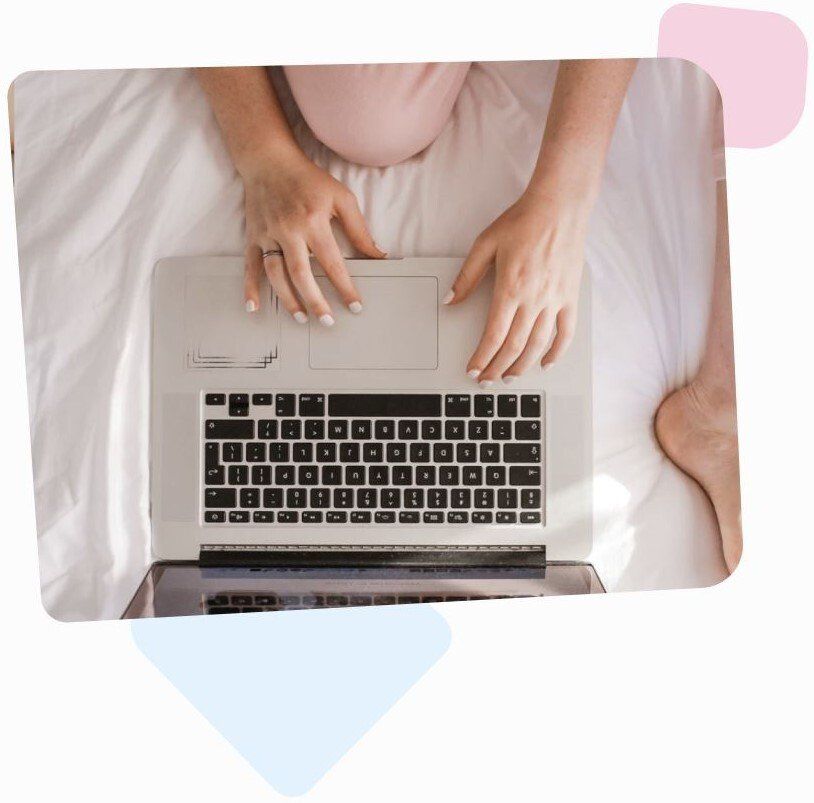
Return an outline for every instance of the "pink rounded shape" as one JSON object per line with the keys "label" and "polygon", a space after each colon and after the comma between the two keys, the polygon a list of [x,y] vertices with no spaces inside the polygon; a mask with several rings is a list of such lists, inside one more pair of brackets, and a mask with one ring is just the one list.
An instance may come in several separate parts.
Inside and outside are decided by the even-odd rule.
{"label": "pink rounded shape", "polygon": [[705,70],[716,83],[722,96],[726,145],[737,147],[763,147],[776,143],[791,132],[799,120],[804,107],[807,63],[807,45],[801,30],[788,18],[774,13],[683,4],[667,9],[660,23],[658,53],[659,57],[678,57],[691,61]]}

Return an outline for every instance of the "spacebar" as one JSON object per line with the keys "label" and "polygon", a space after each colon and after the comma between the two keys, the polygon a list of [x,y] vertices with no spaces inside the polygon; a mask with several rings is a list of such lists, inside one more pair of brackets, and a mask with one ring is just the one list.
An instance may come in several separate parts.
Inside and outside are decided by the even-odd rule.
{"label": "spacebar", "polygon": [[436,417],[441,415],[441,394],[329,394],[329,416],[393,416]]}

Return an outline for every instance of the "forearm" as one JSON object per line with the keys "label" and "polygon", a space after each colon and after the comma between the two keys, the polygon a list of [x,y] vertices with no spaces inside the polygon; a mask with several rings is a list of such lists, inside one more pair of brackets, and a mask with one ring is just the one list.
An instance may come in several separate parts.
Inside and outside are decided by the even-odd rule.
{"label": "forearm", "polygon": [[543,201],[567,198],[590,209],[598,194],[606,155],[627,88],[636,65],[636,60],[576,60],[561,62],[539,155],[527,192]]}
{"label": "forearm", "polygon": [[222,132],[232,159],[239,172],[244,175],[259,158],[283,157],[300,152],[265,68],[261,67],[241,67],[237,68],[200,68],[196,70],[197,77],[208,98]]}

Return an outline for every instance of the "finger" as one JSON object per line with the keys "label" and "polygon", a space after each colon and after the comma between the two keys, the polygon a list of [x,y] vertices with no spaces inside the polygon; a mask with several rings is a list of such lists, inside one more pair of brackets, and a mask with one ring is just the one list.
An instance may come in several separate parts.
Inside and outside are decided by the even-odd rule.
{"label": "finger", "polygon": [[344,260],[329,225],[323,231],[312,237],[309,244],[316,258],[352,313],[357,314],[362,311],[362,305],[361,298],[349,274]]}
{"label": "finger", "polygon": [[260,309],[260,284],[263,273],[263,266],[262,253],[259,246],[253,245],[246,247],[244,254],[244,302],[246,311],[251,313]]}
{"label": "finger", "polygon": [[388,255],[377,246],[370,233],[355,196],[350,192],[336,206],[335,210],[344,229],[354,247],[364,254],[374,258],[384,258]]}
{"label": "finger", "polygon": [[262,261],[269,283],[283,306],[292,316],[297,323],[305,324],[308,319],[303,306],[296,294],[285,267],[283,257],[278,255],[271,255]]}
{"label": "finger", "polygon": [[541,362],[541,366],[545,370],[555,363],[565,352],[573,339],[576,325],[576,310],[572,308],[562,308],[556,318],[557,333],[550,347]]}
{"label": "finger", "polygon": [[[493,296],[487,321],[482,337],[475,351],[467,364],[467,374],[474,379],[478,379],[483,371],[493,358],[505,340],[517,310],[517,304]],[[485,385],[493,384],[491,380],[484,380]]]}
{"label": "finger", "polygon": [[494,247],[485,240],[479,237],[474,243],[461,268],[450,290],[441,303],[446,304],[455,304],[464,300],[479,283],[493,262],[495,254]]}
{"label": "finger", "polygon": [[323,326],[331,326],[335,323],[330,307],[318,285],[313,275],[309,258],[308,248],[304,240],[298,240],[281,243],[283,249],[286,269],[293,285],[306,307],[309,313],[313,314]]}
{"label": "finger", "polygon": [[538,317],[531,332],[525,348],[518,359],[504,372],[503,381],[508,384],[517,377],[522,375],[533,366],[537,365],[550,342],[554,326],[555,318],[548,308],[544,308]]}
{"label": "finger", "polygon": [[492,382],[499,379],[510,365],[515,362],[527,345],[537,317],[537,310],[524,307],[518,307],[513,320],[505,339],[495,355],[480,376],[481,382],[485,381]]}

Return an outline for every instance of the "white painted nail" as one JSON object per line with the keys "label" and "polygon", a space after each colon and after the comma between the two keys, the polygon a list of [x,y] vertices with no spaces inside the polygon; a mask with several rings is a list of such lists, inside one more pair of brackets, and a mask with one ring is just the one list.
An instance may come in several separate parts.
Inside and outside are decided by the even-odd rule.
{"label": "white painted nail", "polygon": [[349,304],[349,310],[354,314],[358,314],[362,312],[363,306],[361,302],[357,301],[354,301]]}
{"label": "white painted nail", "polygon": [[300,324],[305,324],[308,319],[307,315],[303,311],[298,311],[293,314],[294,320]]}
{"label": "white painted nail", "polygon": [[333,326],[335,322],[333,317],[329,314],[323,314],[319,319],[320,323],[325,327],[329,327]]}
{"label": "white painted nail", "polygon": [[471,369],[467,374],[470,378],[475,379],[479,376],[481,372],[480,369]]}
{"label": "white painted nail", "polygon": [[447,305],[451,303],[455,296],[455,292],[451,288],[447,293],[442,300],[442,305]]}
{"label": "white painted nail", "polygon": [[509,385],[515,381],[517,377],[515,376],[509,375],[503,377],[503,383],[507,385]]}
{"label": "white painted nail", "polygon": [[257,311],[257,306],[254,300],[250,299],[246,301],[245,306],[246,311],[250,313]]}
{"label": "white painted nail", "polygon": [[479,383],[480,386],[486,388],[490,387],[494,384],[492,380],[481,380]]}

